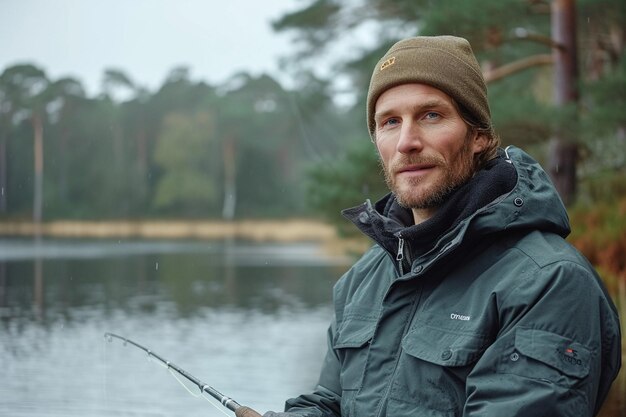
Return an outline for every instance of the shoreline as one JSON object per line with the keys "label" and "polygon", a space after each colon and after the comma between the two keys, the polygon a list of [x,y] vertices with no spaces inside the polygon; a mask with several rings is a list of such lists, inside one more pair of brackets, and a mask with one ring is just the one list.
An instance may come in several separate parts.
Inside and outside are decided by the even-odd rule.
{"label": "shoreline", "polygon": [[307,219],[288,219],[284,220],[241,220],[231,221],[195,220],[189,221],[185,220],[97,221],[85,221],[63,220],[44,222],[38,225],[29,221],[0,221],[0,237],[14,237],[35,236],[71,238],[132,238],[155,239],[198,239],[205,240],[240,239],[261,242],[300,242],[304,241],[327,242],[340,240],[334,227],[322,221]]}

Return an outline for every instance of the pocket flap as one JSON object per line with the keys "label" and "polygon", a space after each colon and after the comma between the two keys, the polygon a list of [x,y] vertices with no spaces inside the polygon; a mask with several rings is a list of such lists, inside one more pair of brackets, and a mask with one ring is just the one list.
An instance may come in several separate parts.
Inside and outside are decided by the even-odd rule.
{"label": "pocket flap", "polygon": [[450,330],[425,326],[421,326],[412,329],[402,340],[402,348],[408,354],[417,358],[442,366],[463,366],[468,365],[476,361],[481,356],[485,349],[488,342],[485,338],[473,335],[465,334],[460,334]]}
{"label": "pocket flap", "polygon": [[518,352],[523,355],[557,369],[567,375],[582,378],[588,375],[591,352],[581,344],[570,339],[554,333],[541,330],[525,328],[517,328],[515,336],[515,347]]}
{"label": "pocket flap", "polygon": [[346,348],[360,348],[371,340],[375,332],[377,320],[376,318],[356,317],[347,316],[339,326],[333,342],[333,347],[337,349]]}

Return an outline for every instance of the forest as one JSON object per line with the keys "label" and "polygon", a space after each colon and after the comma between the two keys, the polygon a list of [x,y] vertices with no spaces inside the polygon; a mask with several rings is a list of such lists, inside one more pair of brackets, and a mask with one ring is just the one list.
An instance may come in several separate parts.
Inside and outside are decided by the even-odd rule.
{"label": "forest", "polygon": [[[365,127],[364,102],[372,66],[388,47],[403,36],[449,34],[467,37],[479,59],[488,85],[494,124],[504,144],[522,147],[542,162],[551,175],[576,224],[572,238],[594,260],[605,257],[609,246],[616,255],[626,252],[626,58],[626,3],[614,0],[475,0],[470,2],[415,0],[340,2],[336,0],[314,0],[272,22],[275,33],[291,37],[294,47],[284,58],[283,66],[296,82],[288,88],[280,84],[277,74],[254,76],[241,72],[220,86],[190,78],[190,68],[174,67],[157,91],[148,91],[119,68],[105,69],[100,93],[88,97],[79,78],[51,79],[35,61],[0,69],[0,221],[75,219],[246,219],[298,217],[319,217],[341,226],[339,211],[369,198],[375,201],[386,192],[375,151]],[[607,269],[624,275],[624,262],[609,256]],[[322,73],[316,64],[322,59],[331,59],[333,71]],[[358,44],[359,33],[375,34],[373,43]]]}
{"label": "forest", "polygon": [[[187,68],[174,68],[157,92],[135,90],[133,81],[120,70],[106,70],[102,93],[96,97],[87,97],[79,79],[50,80],[34,63],[7,68],[0,77],[2,104],[1,184],[3,190],[0,211],[5,218],[63,219],[170,218],[222,218],[278,216],[302,212],[303,190],[299,188],[303,165],[312,160],[311,155],[332,153],[331,144],[325,145],[319,138],[325,136],[313,131],[315,120],[332,113],[329,98],[321,92],[289,92],[269,76],[253,78],[245,74],[234,76],[229,85],[211,86],[202,81],[190,81]],[[127,96],[123,101],[115,98],[122,94]]]}

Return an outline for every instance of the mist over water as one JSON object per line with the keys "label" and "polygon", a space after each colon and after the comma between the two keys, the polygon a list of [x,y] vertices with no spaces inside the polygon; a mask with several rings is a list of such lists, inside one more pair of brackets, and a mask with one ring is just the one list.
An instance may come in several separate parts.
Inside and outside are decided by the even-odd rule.
{"label": "mist over water", "polygon": [[90,241],[45,241],[38,244],[24,240],[0,240],[0,368],[4,370],[0,383],[0,416],[223,416],[222,412],[212,407],[192,384],[186,384],[191,394],[158,362],[139,349],[116,339],[111,342],[105,341],[104,332],[112,332],[136,341],[228,396],[263,413],[268,410],[282,410],[285,399],[313,389],[326,348],[326,329],[332,316],[331,287],[351,263],[349,259],[324,255],[315,244],[279,245],[257,245],[245,243]]}

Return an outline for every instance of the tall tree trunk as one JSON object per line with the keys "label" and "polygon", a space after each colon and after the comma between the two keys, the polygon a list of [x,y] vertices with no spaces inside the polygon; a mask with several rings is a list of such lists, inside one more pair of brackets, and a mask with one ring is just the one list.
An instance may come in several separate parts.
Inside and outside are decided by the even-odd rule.
{"label": "tall tree trunk", "polygon": [[150,184],[148,165],[148,137],[143,115],[140,115],[139,129],[136,135],[137,158],[136,162],[138,179],[135,191],[137,194],[135,200],[135,209],[144,210],[146,206],[147,196]]}
{"label": "tall tree trunk", "polygon": [[225,220],[230,220],[234,219],[236,207],[236,159],[235,140],[233,136],[228,136],[223,144],[223,155],[224,177],[224,199],[222,215]]}
{"label": "tall tree trunk", "polygon": [[42,219],[43,209],[43,170],[44,166],[43,143],[43,122],[41,114],[35,110],[33,117],[34,143],[34,185],[33,208],[33,219],[36,229],[36,234],[39,235],[40,225]]}
{"label": "tall tree trunk", "polygon": [[[551,21],[553,41],[558,45],[553,49],[554,63],[554,98],[556,107],[564,107],[578,102],[578,92],[577,88],[578,78],[576,35],[576,13],[575,0],[553,0]],[[578,157],[578,145],[576,139],[567,135],[564,128],[558,127],[550,143],[548,158],[548,170],[563,201],[567,205],[575,200],[577,180],[576,175],[576,169]]]}
{"label": "tall tree trunk", "polygon": [[59,169],[58,192],[59,197],[62,201],[67,202],[69,197],[68,176],[68,162],[67,158],[69,137],[70,133],[68,127],[63,127],[60,134],[59,147]]}
{"label": "tall tree trunk", "polygon": [[2,136],[0,138],[0,214],[8,212],[7,195],[8,169],[7,165],[8,161],[7,156],[7,148],[8,134],[2,132]]}

